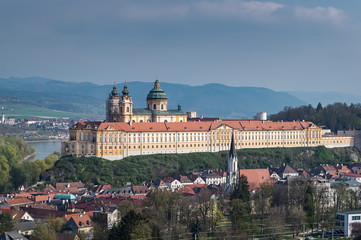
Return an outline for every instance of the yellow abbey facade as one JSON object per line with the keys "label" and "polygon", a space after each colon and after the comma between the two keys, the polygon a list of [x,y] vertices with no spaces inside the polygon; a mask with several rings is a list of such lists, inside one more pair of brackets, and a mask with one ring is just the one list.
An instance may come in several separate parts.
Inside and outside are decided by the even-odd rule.
{"label": "yellow abbey facade", "polygon": [[[218,119],[210,121],[189,118],[179,109],[175,115],[172,111],[168,112],[164,95],[160,94],[162,99],[157,99],[157,95],[148,94],[146,114],[138,114],[140,110],[134,111],[125,85],[122,96],[117,95],[115,86],[107,102],[107,122],[78,122],[69,129],[69,140],[62,143],[61,155],[90,156],[95,156],[113,160],[121,159],[128,156],[169,153],[214,152],[229,150],[232,134],[234,135],[236,149],[255,148],[300,147],[311,147],[323,145],[329,148],[336,147],[347,147],[354,146],[354,137],[346,136],[338,136],[327,134],[319,127],[311,122],[298,121],[288,122],[280,122],[256,120],[224,120]],[[158,79],[153,89],[160,89]],[[119,99],[112,103],[111,99]]]}

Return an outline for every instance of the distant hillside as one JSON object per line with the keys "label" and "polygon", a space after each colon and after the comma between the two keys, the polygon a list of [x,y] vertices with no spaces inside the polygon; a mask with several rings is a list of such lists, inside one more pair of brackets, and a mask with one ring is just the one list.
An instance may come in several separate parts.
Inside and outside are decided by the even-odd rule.
{"label": "distant hillside", "polygon": [[[191,86],[187,85],[166,83],[161,81],[161,87],[166,91],[169,101],[168,108],[176,108],[180,102],[184,111],[197,111],[198,115],[228,118],[252,118],[257,112],[264,111],[271,113],[275,113],[283,109],[285,105],[290,106],[299,106],[307,103],[287,93],[283,92],[277,92],[266,88],[250,87],[233,87],[220,84],[208,84],[201,86]],[[0,106],[7,104],[25,104],[54,110],[100,115],[105,115],[105,101],[112,89],[112,85],[99,85],[87,82],[79,83],[67,82],[35,77],[29,78],[0,78]],[[153,87],[153,82],[130,82],[127,83],[130,94],[133,98],[134,107],[145,107],[146,96]],[[122,91],[123,83],[117,83],[118,90]]]}
{"label": "distant hillside", "polygon": [[357,103],[361,103],[361,96],[359,95],[348,94],[344,93],[334,92],[320,92],[308,91],[310,92],[302,91],[291,91],[290,94],[300,99],[301,99],[309,104],[312,104],[315,108],[319,102],[320,103],[325,106],[329,104],[332,104],[337,102],[350,104],[352,103],[356,104]]}
{"label": "distant hillside", "polygon": [[[81,181],[89,185],[90,183],[99,184],[109,183],[114,187],[120,186],[129,181],[138,184],[146,180],[152,180],[161,179],[168,176],[177,177],[179,174],[184,175],[194,170],[199,171],[211,169],[221,169],[226,170],[226,164],[228,152],[213,153],[206,152],[202,153],[176,154],[166,154],[135,156],[128,157],[121,160],[113,161],[92,157],[64,157],[57,161],[54,166],[42,175],[42,179],[50,182]],[[258,149],[245,149],[237,151],[240,169],[261,168],[266,168],[270,166],[282,166],[285,162],[293,167],[303,168],[306,170],[311,169],[323,163],[332,164],[340,163],[351,164],[358,161],[360,157],[359,152],[354,148],[340,148],[328,149],[321,146],[313,148],[280,148]]]}

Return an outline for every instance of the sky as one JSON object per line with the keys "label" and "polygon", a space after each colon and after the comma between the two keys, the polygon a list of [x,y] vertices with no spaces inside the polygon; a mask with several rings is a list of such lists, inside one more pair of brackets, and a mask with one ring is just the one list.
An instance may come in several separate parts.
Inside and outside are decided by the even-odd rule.
{"label": "sky", "polygon": [[124,1],[120,0],[34,0],[30,1],[18,0],[0,0],[0,78],[35,76],[65,81],[105,84],[128,81],[154,81],[158,74],[160,81],[193,85],[202,85],[208,83],[221,83],[232,86],[249,86],[264,87],[279,91],[334,91],[360,95],[361,81],[361,0],[276,0],[272,1],[226,0],[145,0],[141,1],[135,0]]}

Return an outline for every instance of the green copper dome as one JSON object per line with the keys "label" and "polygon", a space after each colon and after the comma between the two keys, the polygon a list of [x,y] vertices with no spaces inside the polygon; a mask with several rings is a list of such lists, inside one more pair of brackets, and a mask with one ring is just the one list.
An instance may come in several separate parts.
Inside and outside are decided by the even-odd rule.
{"label": "green copper dome", "polygon": [[147,96],[147,100],[167,100],[167,96],[163,89],[160,88],[160,84],[158,80],[159,79],[157,79],[154,84],[154,88],[151,90]]}

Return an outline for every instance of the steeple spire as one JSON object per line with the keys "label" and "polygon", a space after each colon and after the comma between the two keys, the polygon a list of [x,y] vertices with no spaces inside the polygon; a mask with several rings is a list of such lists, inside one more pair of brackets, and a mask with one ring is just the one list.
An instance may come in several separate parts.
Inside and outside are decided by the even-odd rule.
{"label": "steeple spire", "polygon": [[123,88],[122,94],[124,95],[128,95],[129,93],[129,92],[127,88],[126,82],[125,80],[124,90]]}
{"label": "steeple spire", "polygon": [[228,157],[227,177],[226,184],[227,191],[231,191],[237,183],[238,181],[239,176],[238,169],[238,160],[235,145],[234,134],[232,131],[232,137],[230,149]]}
{"label": "steeple spire", "polygon": [[236,153],[234,139],[234,134],[232,131],[232,137],[230,149],[229,154],[229,158],[233,158],[236,157]]}

